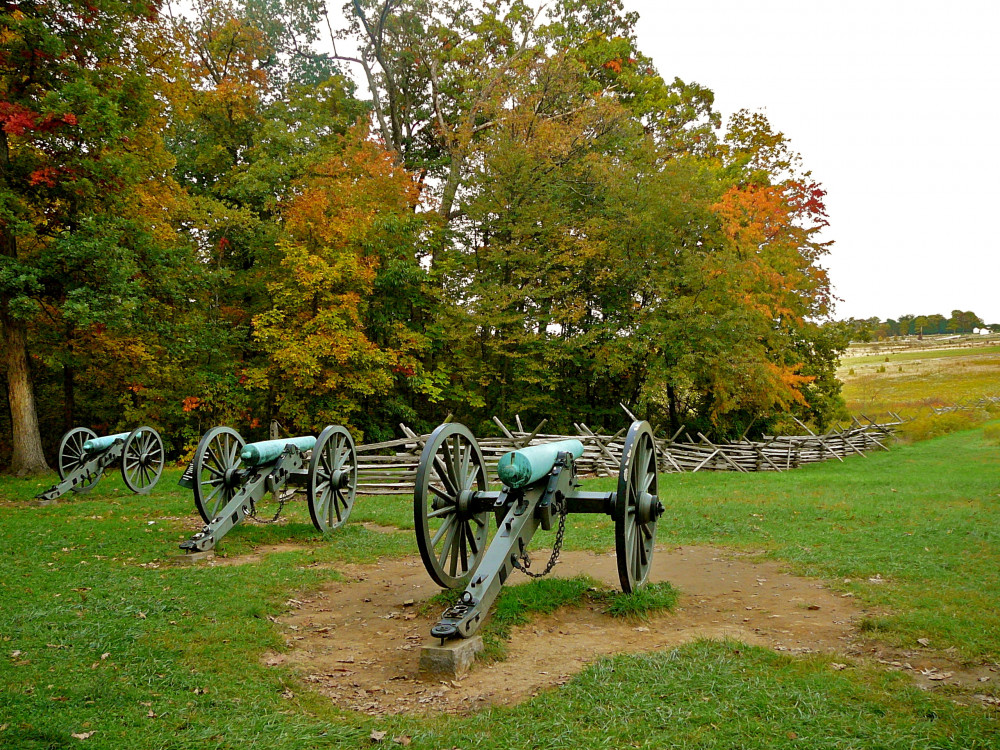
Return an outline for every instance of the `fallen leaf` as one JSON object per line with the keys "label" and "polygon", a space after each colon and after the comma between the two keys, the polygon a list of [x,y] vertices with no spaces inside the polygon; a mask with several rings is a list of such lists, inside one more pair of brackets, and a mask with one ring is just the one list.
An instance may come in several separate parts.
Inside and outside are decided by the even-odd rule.
{"label": "fallen leaf", "polygon": [[23,652],[20,650],[16,650],[10,653],[11,658],[18,658]]}
{"label": "fallen leaf", "polygon": [[792,740],[797,739],[798,736],[796,732],[790,731],[786,733],[787,738]]}
{"label": "fallen leaf", "polygon": [[77,733],[73,733],[70,735],[74,738],[81,740],[85,740],[89,738],[94,735],[97,731],[89,731],[91,732]]}
{"label": "fallen leaf", "polygon": [[287,688],[282,692],[282,697],[286,699],[291,699],[295,696],[291,689]]}
{"label": "fallen leaf", "polygon": [[830,666],[831,669],[838,671],[845,669],[847,666],[847,664],[839,663],[831,663]]}
{"label": "fallen leaf", "polygon": [[819,610],[820,606],[815,604],[811,604],[807,606],[807,609],[812,611]]}
{"label": "fallen leaf", "polygon": [[925,638],[920,638],[916,641],[921,645],[922,645],[926,647],[930,647],[930,643],[929,639]]}
{"label": "fallen leaf", "polygon": [[157,716],[154,711],[150,709],[147,714],[147,718],[157,718]]}
{"label": "fallen leaf", "polygon": [[406,735],[400,735],[393,738],[392,742],[403,746],[407,746],[411,744],[411,737]]}
{"label": "fallen leaf", "polygon": [[108,652],[106,652],[101,655],[101,660],[105,660],[109,658],[110,657],[110,653]]}
{"label": "fallen leaf", "polygon": [[140,619],[146,619],[146,613],[142,612],[139,612],[137,616],[139,620]]}
{"label": "fallen leaf", "polygon": [[388,732],[384,731],[373,730],[370,735],[370,739],[374,742],[382,742],[386,736]]}

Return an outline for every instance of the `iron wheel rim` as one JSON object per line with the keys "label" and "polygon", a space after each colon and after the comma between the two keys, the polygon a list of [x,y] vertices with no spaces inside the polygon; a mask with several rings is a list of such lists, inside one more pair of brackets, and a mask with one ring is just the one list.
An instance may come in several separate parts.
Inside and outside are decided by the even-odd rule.
{"label": "iron wheel rim", "polygon": [[[83,444],[90,439],[95,439],[99,436],[92,430],[82,427],[77,427],[66,432],[61,439],[58,451],[57,469],[61,480],[65,479],[67,475],[83,467],[89,459],[89,455],[83,449]],[[82,481],[71,488],[75,493],[86,493],[95,486],[103,475],[103,469],[87,473]]]}
{"label": "iron wheel rim", "polygon": [[625,593],[631,593],[646,583],[650,571],[655,545],[655,538],[658,513],[654,510],[646,521],[639,518],[643,494],[658,496],[658,483],[655,444],[651,428],[646,421],[635,421],[630,428],[624,444],[614,511],[616,554],[619,577],[622,589]]}
{"label": "iron wheel rim", "polygon": [[123,446],[121,470],[124,483],[136,494],[149,494],[158,481],[163,471],[165,460],[163,442],[157,431],[147,426],[141,426],[133,431],[126,439]]}
{"label": "iron wheel rim", "polygon": [[232,471],[239,468],[241,464],[240,453],[246,443],[237,431],[227,427],[217,427],[208,431],[202,438],[197,448],[194,461],[193,488],[195,504],[198,511],[205,523],[210,523],[232,498],[237,490],[228,483]]}
{"label": "iron wheel rim", "polygon": [[432,433],[422,452],[415,481],[414,502],[414,523],[419,551],[427,572],[438,585],[447,588],[464,588],[485,553],[488,533],[489,510],[475,514],[467,501],[463,503],[462,494],[487,490],[485,460],[475,438],[465,425],[448,423],[440,426]]}
{"label": "iron wheel rim", "polygon": [[[307,503],[311,519],[317,530],[325,532],[339,528],[347,521],[356,499],[358,462],[354,441],[348,430],[341,426],[329,425],[321,432],[313,449],[310,460],[307,487]],[[342,487],[333,485],[337,472],[347,472],[347,484]]]}

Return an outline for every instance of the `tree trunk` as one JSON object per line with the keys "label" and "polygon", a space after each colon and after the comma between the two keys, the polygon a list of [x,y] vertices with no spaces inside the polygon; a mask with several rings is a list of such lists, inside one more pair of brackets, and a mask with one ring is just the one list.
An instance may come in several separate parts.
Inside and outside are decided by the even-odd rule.
{"label": "tree trunk", "polygon": [[[49,471],[42,448],[33,392],[28,366],[25,328],[23,322],[10,317],[9,296],[3,293],[0,297],[0,365],[6,373],[11,417],[13,452],[10,470],[19,476]],[[0,226],[0,256],[17,259],[17,245],[16,238],[8,226]],[[9,149],[6,133],[0,128],[0,163],[6,180],[9,164]]]}
{"label": "tree trunk", "polygon": [[679,428],[679,423],[678,414],[676,393],[673,385],[668,384],[667,387],[668,405],[670,426],[671,434],[675,434]]}
{"label": "tree trunk", "polygon": [[12,427],[13,454],[10,470],[18,476],[49,471],[42,448],[33,392],[28,367],[25,331],[23,324],[10,318],[7,308],[7,300],[3,300],[2,308],[3,344],[2,365],[6,372]]}
{"label": "tree trunk", "polygon": [[64,415],[64,431],[68,431],[74,427],[75,396],[74,379],[74,368],[69,365],[64,365],[63,370]]}

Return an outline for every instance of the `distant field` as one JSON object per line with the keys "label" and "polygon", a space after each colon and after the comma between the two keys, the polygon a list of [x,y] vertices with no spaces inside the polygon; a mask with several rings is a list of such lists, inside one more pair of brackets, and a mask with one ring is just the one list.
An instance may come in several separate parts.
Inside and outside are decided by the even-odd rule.
{"label": "distant field", "polygon": [[874,418],[895,411],[911,417],[930,406],[939,406],[972,401],[988,396],[1000,396],[1000,339],[992,336],[984,338],[925,337],[923,341],[900,340],[881,344],[864,344],[853,346],[842,360],[837,376],[845,383],[843,391],[848,409],[853,414],[863,413]]}

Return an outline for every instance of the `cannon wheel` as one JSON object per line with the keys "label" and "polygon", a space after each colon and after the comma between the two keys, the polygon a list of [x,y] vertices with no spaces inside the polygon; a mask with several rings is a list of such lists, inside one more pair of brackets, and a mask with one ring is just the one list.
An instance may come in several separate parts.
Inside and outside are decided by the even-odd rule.
{"label": "cannon wheel", "polygon": [[474,513],[470,500],[473,492],[487,490],[485,462],[477,441],[464,425],[449,422],[440,426],[432,433],[422,452],[416,476],[414,498],[414,522],[419,550],[426,569],[434,581],[444,588],[463,588],[485,552],[488,529],[489,511]]}
{"label": "cannon wheel", "polygon": [[631,593],[646,582],[649,574],[655,544],[656,522],[662,510],[657,497],[658,487],[655,445],[651,428],[646,421],[635,421],[631,426],[625,440],[614,509],[616,556],[621,586],[624,592]]}
{"label": "cannon wheel", "polygon": [[321,432],[313,449],[309,467],[306,491],[308,507],[313,524],[321,532],[333,530],[343,525],[349,517],[356,496],[358,463],[354,442],[348,430],[341,426],[329,425]]}
{"label": "cannon wheel", "polygon": [[221,509],[227,505],[237,491],[236,484],[232,482],[232,471],[241,467],[240,453],[246,443],[239,433],[229,427],[216,427],[208,431],[202,438],[197,447],[194,462],[194,497],[196,506],[205,523],[211,523]]}
{"label": "cannon wheel", "polygon": [[[57,468],[61,479],[65,479],[70,474],[79,469],[89,460],[89,456],[83,449],[83,445],[87,440],[98,437],[96,433],[88,428],[78,427],[70,430],[63,435],[58,450],[58,463]],[[73,492],[86,493],[96,485],[103,474],[103,468],[89,473],[78,484],[72,487]]]}
{"label": "cannon wheel", "polygon": [[126,439],[123,446],[121,470],[124,483],[135,493],[145,495],[151,491],[161,476],[165,460],[163,442],[156,430],[146,425],[134,430]]}

